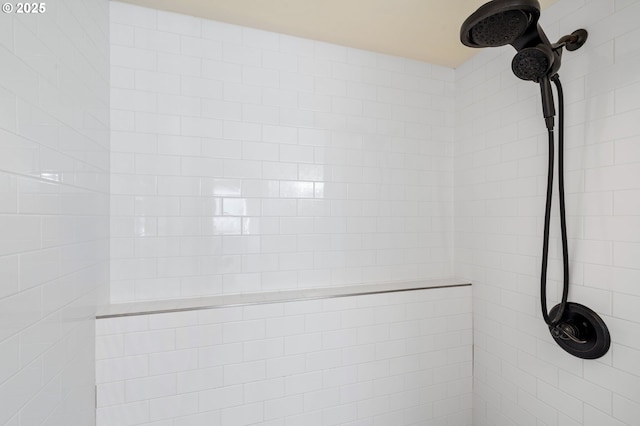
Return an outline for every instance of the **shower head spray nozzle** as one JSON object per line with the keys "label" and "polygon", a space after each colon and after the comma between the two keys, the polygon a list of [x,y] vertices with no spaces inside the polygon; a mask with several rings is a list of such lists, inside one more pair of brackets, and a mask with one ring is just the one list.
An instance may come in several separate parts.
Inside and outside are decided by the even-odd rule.
{"label": "shower head spray nozzle", "polygon": [[542,77],[548,76],[553,60],[553,53],[545,44],[540,46],[525,48],[519,51],[514,57],[512,61],[512,70],[517,77],[524,80],[539,82]]}
{"label": "shower head spray nozzle", "polygon": [[485,4],[465,20],[461,28],[460,37],[462,43],[470,47],[496,47],[511,44],[518,49],[514,44],[521,44],[536,26],[540,13],[540,7],[537,0],[496,0]]}

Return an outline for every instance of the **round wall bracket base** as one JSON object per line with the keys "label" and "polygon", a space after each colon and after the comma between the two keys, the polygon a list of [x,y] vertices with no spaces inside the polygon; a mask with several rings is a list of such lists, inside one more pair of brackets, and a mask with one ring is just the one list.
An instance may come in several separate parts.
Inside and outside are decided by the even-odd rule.
{"label": "round wall bracket base", "polygon": [[578,49],[584,45],[588,37],[587,31],[583,29],[578,29],[571,34],[572,38],[575,38],[574,41],[568,42],[566,43],[565,48],[569,51],[574,51]]}
{"label": "round wall bracket base", "polygon": [[[599,315],[589,308],[581,304],[569,302],[566,306],[561,321],[554,327],[549,327],[550,333],[560,347],[570,354],[583,359],[596,359],[601,357],[606,354],[610,346],[610,335],[606,325]],[[549,313],[549,317],[554,319],[560,305],[555,305]]]}

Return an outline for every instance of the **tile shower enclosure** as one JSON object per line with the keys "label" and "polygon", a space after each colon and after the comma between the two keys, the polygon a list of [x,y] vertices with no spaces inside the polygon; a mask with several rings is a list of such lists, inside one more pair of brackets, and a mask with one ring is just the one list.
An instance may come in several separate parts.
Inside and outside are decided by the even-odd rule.
{"label": "tile shower enclosure", "polygon": [[[15,18],[0,31],[2,70],[2,148],[21,160],[2,163],[2,226],[12,237],[2,254],[2,271],[15,278],[0,303],[17,311],[0,344],[0,391],[0,424],[92,425],[93,398],[83,397],[93,381],[91,305],[107,284],[106,247],[111,244],[111,299],[113,303],[457,276],[473,281],[473,290],[448,289],[411,292],[402,297],[345,298],[341,304],[293,302],[237,309],[156,315],[97,321],[98,421],[99,425],[310,424],[381,425],[394,424],[504,426],[631,426],[640,416],[640,319],[640,268],[640,151],[636,142],[640,133],[640,53],[636,46],[640,3],[628,0],[561,0],[543,13],[542,24],[551,39],[582,26],[590,32],[589,42],[579,51],[565,54],[562,71],[567,106],[567,183],[572,283],[569,299],[592,306],[606,321],[612,333],[612,350],[597,362],[572,359],[553,344],[540,317],[537,295],[545,179],[546,137],[540,113],[538,86],[516,80],[508,66],[514,52],[508,48],[484,51],[455,70],[384,55],[112,2],[59,2],[57,11],[34,22]],[[101,135],[108,127],[101,113],[80,114],[62,102],[71,98],[87,108],[106,105],[106,66],[110,64],[111,143]],[[550,279],[557,284],[560,274],[559,241],[552,241]],[[75,200],[73,210],[49,201],[62,194]],[[18,140],[38,155],[14,151]],[[110,236],[106,235],[107,195],[110,199]],[[20,270],[58,271],[34,277]],[[447,312],[434,307],[449,303],[461,311]],[[27,75],[40,82],[37,89],[24,84]],[[93,233],[74,233],[79,224]],[[284,362],[291,372],[276,370]]]}

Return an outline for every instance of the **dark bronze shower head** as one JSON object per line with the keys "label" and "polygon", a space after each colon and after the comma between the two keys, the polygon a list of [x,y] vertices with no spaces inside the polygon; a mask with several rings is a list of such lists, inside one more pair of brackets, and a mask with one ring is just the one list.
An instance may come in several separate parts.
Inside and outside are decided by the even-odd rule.
{"label": "dark bronze shower head", "polygon": [[556,76],[561,64],[562,48],[565,47],[569,50],[575,50],[582,46],[587,38],[586,30],[578,30],[568,36],[562,37],[558,43],[552,45],[549,41],[538,22],[540,15],[540,6],[538,0],[493,0],[481,6],[465,20],[461,27],[460,34],[460,40],[464,45],[475,48],[494,47],[503,46],[508,44],[513,46],[517,52],[512,62],[512,70],[518,78],[539,83],[541,88],[543,112],[548,129],[553,129],[555,112],[550,81]]}
{"label": "dark bronze shower head", "polygon": [[517,50],[525,46],[529,39],[536,37],[537,22],[540,15],[540,7],[537,0],[494,0],[482,6],[465,20],[461,27],[460,36],[461,42],[470,47],[494,47],[512,44]]}
{"label": "dark bronze shower head", "polygon": [[515,55],[512,61],[512,70],[517,77],[524,80],[539,82],[542,77],[548,76],[550,70],[553,63],[553,54],[550,48],[544,45],[539,46],[524,48]]}

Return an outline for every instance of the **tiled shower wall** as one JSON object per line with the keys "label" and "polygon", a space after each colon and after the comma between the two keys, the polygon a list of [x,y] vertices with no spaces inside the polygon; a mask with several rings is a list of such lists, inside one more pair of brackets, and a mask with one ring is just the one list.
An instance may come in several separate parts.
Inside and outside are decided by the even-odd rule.
{"label": "tiled shower wall", "polygon": [[[456,70],[455,264],[458,275],[471,279],[474,286],[474,426],[617,426],[638,424],[640,416],[640,262],[640,95],[639,2],[604,0],[562,0],[544,12],[542,25],[552,40],[583,26],[590,32],[586,46],[575,52],[565,52],[560,74],[566,91],[566,179],[571,285],[569,300],[587,305],[600,314],[609,327],[613,341],[610,352],[597,361],[584,361],[566,354],[553,342],[541,317],[539,302],[539,281],[546,180],[547,141],[537,85],[516,79],[510,69],[513,48],[488,49]],[[549,277],[555,289],[562,276],[557,204],[553,219]]]}
{"label": "tiled shower wall", "polygon": [[267,426],[364,425],[471,426],[471,379],[472,359],[471,286],[279,303],[98,320],[97,342],[98,426],[152,425],[157,426],[212,426],[259,425]]}
{"label": "tiled shower wall", "polygon": [[0,372],[0,424],[9,426],[46,425],[94,425],[94,362],[95,305],[106,301],[108,288],[109,200],[109,80],[108,3],[102,0],[82,1],[47,1],[41,14],[0,14]]}
{"label": "tiled shower wall", "polygon": [[452,276],[453,70],[424,63],[120,3],[111,1],[112,227],[111,301],[135,301]]}

